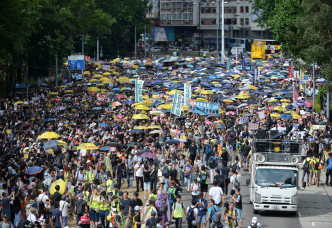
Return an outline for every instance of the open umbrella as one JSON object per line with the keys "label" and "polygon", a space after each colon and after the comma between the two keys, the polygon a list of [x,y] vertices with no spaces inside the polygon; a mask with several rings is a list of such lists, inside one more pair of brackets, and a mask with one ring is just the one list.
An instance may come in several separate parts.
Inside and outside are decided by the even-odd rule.
{"label": "open umbrella", "polygon": [[84,143],[78,146],[80,147],[76,148],[79,150],[97,150],[98,148],[95,144],[89,143]]}
{"label": "open umbrella", "polygon": [[288,113],[285,113],[281,115],[280,118],[280,119],[285,120],[289,120],[293,119],[292,115]]}
{"label": "open umbrella", "polygon": [[143,150],[138,150],[137,155],[138,156],[139,156],[147,152],[149,153],[152,152],[150,149],[141,149]]}
{"label": "open umbrella", "polygon": [[129,143],[125,146],[130,147],[134,147],[136,144],[138,147],[143,146],[143,144],[136,142],[131,142]]}
{"label": "open umbrella", "polygon": [[105,146],[103,147],[102,147],[98,150],[103,151],[109,151],[110,150],[110,146]]}
{"label": "open umbrella", "polygon": [[111,142],[109,142],[105,145],[109,146],[114,147],[121,147],[122,145],[117,142],[113,141]]}
{"label": "open umbrella", "polygon": [[214,122],[210,125],[214,128],[220,128],[225,129],[226,127],[224,123],[219,121],[216,121]]}
{"label": "open umbrella", "polygon": [[39,139],[48,139],[59,138],[60,136],[60,135],[54,132],[46,132],[42,134],[39,136]]}
{"label": "open umbrella", "polygon": [[145,152],[139,156],[142,156],[140,157],[150,158],[157,159],[157,156],[153,153],[149,152]]}
{"label": "open umbrella", "polygon": [[166,143],[167,144],[176,144],[180,143],[180,141],[175,139],[169,139],[171,140],[167,140]]}
{"label": "open umbrella", "polygon": [[37,166],[31,166],[33,167],[28,167],[25,172],[25,174],[29,175],[33,175],[41,173],[44,169],[43,167]]}
{"label": "open umbrella", "polygon": [[108,128],[111,126],[109,124],[103,123],[98,123],[98,126],[104,128]]}
{"label": "open umbrella", "polygon": [[64,194],[65,192],[66,187],[66,183],[61,179],[59,179],[53,183],[49,191],[50,191],[51,196],[52,195],[56,192],[55,187],[55,186],[59,185],[60,189],[59,192],[60,194]]}
{"label": "open umbrella", "polygon": [[141,129],[131,129],[129,132],[133,134],[138,134],[143,132],[143,130]]}
{"label": "open umbrella", "polygon": [[55,147],[59,145],[60,143],[56,140],[52,140],[47,142],[44,144],[44,149],[47,149]]}

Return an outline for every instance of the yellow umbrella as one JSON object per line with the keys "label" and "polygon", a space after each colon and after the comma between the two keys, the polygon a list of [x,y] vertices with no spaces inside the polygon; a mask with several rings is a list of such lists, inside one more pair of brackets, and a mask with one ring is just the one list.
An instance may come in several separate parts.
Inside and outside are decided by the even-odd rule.
{"label": "yellow umbrella", "polygon": [[256,87],[252,85],[247,85],[246,88],[253,90],[257,90],[257,87]]}
{"label": "yellow umbrella", "polygon": [[280,111],[282,112],[286,110],[287,109],[281,106],[276,106],[276,108],[275,106],[273,110]]}
{"label": "yellow umbrella", "polygon": [[132,118],[135,119],[141,120],[144,119],[150,119],[147,115],[143,114],[134,114]]}
{"label": "yellow umbrella", "polygon": [[268,101],[268,103],[279,102],[277,99],[272,99]]}
{"label": "yellow umbrella", "polygon": [[98,92],[101,90],[99,88],[95,87],[90,87],[86,90],[89,92]]}
{"label": "yellow umbrella", "polygon": [[167,94],[172,95],[173,95],[177,92],[181,94],[183,93],[179,90],[172,90]]}
{"label": "yellow umbrella", "polygon": [[204,90],[200,93],[202,94],[206,94],[204,95],[209,94],[214,94],[213,91],[209,90]]}
{"label": "yellow umbrella", "polygon": [[18,101],[14,103],[17,105],[19,105],[25,103],[22,101]]}
{"label": "yellow umbrella", "polygon": [[90,73],[90,71],[85,71],[84,70],[83,75],[89,75]]}
{"label": "yellow umbrella", "polygon": [[269,116],[279,119],[280,118],[280,114],[278,113],[273,113]]}
{"label": "yellow umbrella", "polygon": [[239,99],[248,99],[251,97],[249,95],[245,94],[239,94],[239,96],[238,94],[236,98]]}
{"label": "yellow umbrella", "polygon": [[50,92],[49,95],[57,95],[59,93],[55,92]]}
{"label": "yellow umbrella", "polygon": [[145,126],[135,126],[134,129],[139,129],[144,130],[148,128]]}
{"label": "yellow umbrella", "polygon": [[96,74],[92,77],[95,78],[102,78],[102,75],[100,74]]}
{"label": "yellow umbrella", "polygon": [[105,85],[101,83],[95,85],[99,87],[103,86]]}
{"label": "yellow umbrella", "polygon": [[39,139],[48,139],[59,138],[60,136],[60,135],[54,132],[46,132],[42,134],[39,136]]}
{"label": "yellow umbrella", "polygon": [[168,104],[163,104],[158,106],[158,109],[171,109],[172,108],[172,104],[170,103]]}
{"label": "yellow umbrella", "polygon": [[289,103],[291,101],[288,99],[282,98],[284,99],[279,100],[282,102]]}
{"label": "yellow umbrella", "polygon": [[161,127],[157,125],[151,125],[146,128],[148,129],[160,129]]}
{"label": "yellow umbrella", "polygon": [[189,108],[189,106],[187,105],[183,105],[181,110],[183,111],[187,111]]}
{"label": "yellow umbrella", "polygon": [[[98,80],[102,81],[106,81],[110,80],[110,79],[106,77],[103,77]],[[107,72],[106,71],[106,73],[107,73]]]}
{"label": "yellow umbrella", "polygon": [[62,146],[66,146],[67,144],[65,141],[61,140],[56,140],[60,143],[58,145]]}
{"label": "yellow umbrella", "polygon": [[104,72],[103,75],[110,75],[112,73],[108,72]]}
{"label": "yellow umbrella", "polygon": [[99,149],[95,144],[91,143],[84,143],[80,145],[79,146],[77,149],[82,150],[95,150]]}
{"label": "yellow umbrella", "polygon": [[90,79],[89,82],[90,83],[98,82],[98,79]]}
{"label": "yellow umbrella", "polygon": [[137,110],[150,110],[150,108],[146,106],[142,105],[140,106],[135,106],[134,109]]}
{"label": "yellow umbrella", "polygon": [[66,90],[63,92],[68,93],[73,93],[73,90]]}
{"label": "yellow umbrella", "polygon": [[198,98],[195,100],[203,102],[208,102],[208,100],[204,98]]}
{"label": "yellow umbrella", "polygon": [[234,101],[230,99],[226,99],[222,101],[225,102],[233,103]]}
{"label": "yellow umbrella", "polygon": [[137,69],[140,67],[137,65],[133,65],[132,68]]}
{"label": "yellow umbrella", "polygon": [[66,88],[68,86],[64,85],[61,85],[60,88]]}
{"label": "yellow umbrella", "polygon": [[65,192],[66,186],[66,182],[65,182],[61,179],[59,179],[55,181],[52,185],[50,189],[50,194],[52,195],[56,192],[55,187],[55,186],[59,185],[60,189],[60,191],[59,189],[60,194],[64,194]]}
{"label": "yellow umbrella", "polygon": [[293,119],[296,119],[303,118],[298,114],[297,113],[292,115]]}

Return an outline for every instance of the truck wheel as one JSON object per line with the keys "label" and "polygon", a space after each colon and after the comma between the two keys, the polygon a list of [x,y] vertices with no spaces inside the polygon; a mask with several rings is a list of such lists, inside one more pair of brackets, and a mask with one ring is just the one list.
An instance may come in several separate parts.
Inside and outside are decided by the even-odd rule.
{"label": "truck wheel", "polygon": [[252,201],[250,199],[250,204],[252,204]]}
{"label": "truck wheel", "polygon": [[295,212],[290,212],[290,216],[295,217],[297,215],[297,211],[293,211]]}
{"label": "truck wheel", "polygon": [[258,214],[258,210],[253,209],[253,214]]}

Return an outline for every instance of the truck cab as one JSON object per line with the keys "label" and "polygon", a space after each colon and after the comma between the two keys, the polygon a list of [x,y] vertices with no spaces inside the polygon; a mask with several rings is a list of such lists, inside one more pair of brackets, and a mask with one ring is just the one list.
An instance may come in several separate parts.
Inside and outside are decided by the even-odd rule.
{"label": "truck cab", "polygon": [[301,161],[300,148],[300,143],[296,141],[292,141],[283,139],[254,139],[252,149],[252,158],[250,179],[246,181],[249,185],[250,193],[250,201],[253,205],[253,213],[256,214],[262,211],[282,211],[289,212],[295,215],[298,207],[298,192],[299,166]]}

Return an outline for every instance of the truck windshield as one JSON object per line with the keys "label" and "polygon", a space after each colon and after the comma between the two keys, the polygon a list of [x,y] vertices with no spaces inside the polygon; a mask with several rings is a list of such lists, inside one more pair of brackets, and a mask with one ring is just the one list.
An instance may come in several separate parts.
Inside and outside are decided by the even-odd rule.
{"label": "truck windshield", "polygon": [[271,187],[293,187],[297,186],[298,177],[298,173],[297,170],[283,169],[279,169],[261,168],[263,169],[258,169],[256,172],[256,184],[260,186]]}

